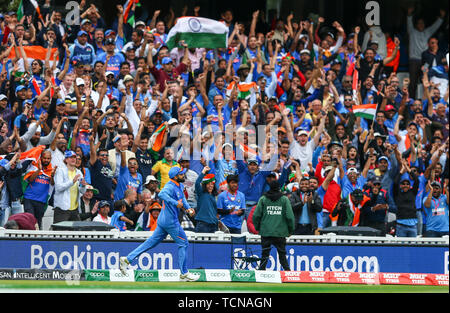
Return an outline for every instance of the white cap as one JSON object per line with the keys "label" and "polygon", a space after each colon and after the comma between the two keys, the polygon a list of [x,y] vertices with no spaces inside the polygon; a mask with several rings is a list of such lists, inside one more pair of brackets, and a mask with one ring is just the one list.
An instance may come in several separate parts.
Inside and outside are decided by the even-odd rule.
{"label": "white cap", "polygon": [[7,96],[3,94],[0,94],[0,101],[8,98],[7,97]]}
{"label": "white cap", "polygon": [[107,71],[105,74],[106,77],[110,75],[113,75],[114,77],[114,73],[110,71]]}
{"label": "white cap", "polygon": [[172,118],[168,121],[168,125],[178,124],[178,120],[174,118]]}
{"label": "white cap", "polygon": [[84,85],[85,85],[85,82],[82,78],[78,77],[76,79],[76,84],[77,86]]}
{"label": "white cap", "polygon": [[148,175],[146,178],[145,185],[146,185],[152,181],[156,181],[156,182],[158,181],[155,176],[151,175]]}

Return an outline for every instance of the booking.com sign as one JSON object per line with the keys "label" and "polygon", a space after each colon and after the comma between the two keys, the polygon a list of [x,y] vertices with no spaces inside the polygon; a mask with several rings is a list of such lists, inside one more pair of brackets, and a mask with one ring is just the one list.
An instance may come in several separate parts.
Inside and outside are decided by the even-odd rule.
{"label": "booking.com sign", "polygon": [[380,24],[380,6],[378,2],[376,1],[370,1],[366,3],[365,9],[369,11],[366,15],[366,19],[365,20],[367,25],[370,26],[379,26]]}
{"label": "booking.com sign", "polygon": [[80,25],[80,10],[78,2],[74,1],[70,1],[66,3],[65,9],[68,10],[65,19],[66,24],[71,26],[76,25]]}

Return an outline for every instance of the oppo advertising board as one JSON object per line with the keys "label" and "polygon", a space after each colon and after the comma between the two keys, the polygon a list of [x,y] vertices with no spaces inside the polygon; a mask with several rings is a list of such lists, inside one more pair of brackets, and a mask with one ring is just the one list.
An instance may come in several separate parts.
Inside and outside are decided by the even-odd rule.
{"label": "oppo advertising board", "polygon": [[[382,272],[448,274],[449,264],[448,246],[440,246],[336,245],[287,245],[287,257],[292,271],[326,271],[374,273]],[[138,246],[141,242],[130,241],[96,240],[92,241],[62,240],[39,240],[1,239],[0,244],[0,268],[53,269],[109,269],[118,268],[119,257],[126,255]],[[231,269],[236,268],[236,264],[232,259],[231,245],[226,243],[190,243],[188,250],[188,268],[221,269]],[[143,254],[132,264],[134,269],[145,270],[164,270],[179,269],[177,246],[171,242],[164,242],[155,248]],[[269,270],[282,270],[275,250],[273,247],[267,268]],[[260,245],[248,245],[252,255],[260,256],[261,250]],[[235,245],[233,253],[237,256],[244,256],[239,246]],[[256,269],[250,265],[247,269]]]}

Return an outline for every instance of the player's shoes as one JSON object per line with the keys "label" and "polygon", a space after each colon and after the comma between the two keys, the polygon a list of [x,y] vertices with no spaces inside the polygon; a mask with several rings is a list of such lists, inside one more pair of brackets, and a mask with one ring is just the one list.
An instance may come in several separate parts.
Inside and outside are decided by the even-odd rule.
{"label": "player's shoes", "polygon": [[200,278],[200,274],[193,273],[187,272],[187,273],[183,275],[184,274],[180,275],[180,281],[185,282],[191,282],[196,281]]}
{"label": "player's shoes", "polygon": [[126,257],[120,257],[119,262],[119,268],[122,274],[125,275],[126,275],[126,271],[128,267],[130,264],[130,263]]}

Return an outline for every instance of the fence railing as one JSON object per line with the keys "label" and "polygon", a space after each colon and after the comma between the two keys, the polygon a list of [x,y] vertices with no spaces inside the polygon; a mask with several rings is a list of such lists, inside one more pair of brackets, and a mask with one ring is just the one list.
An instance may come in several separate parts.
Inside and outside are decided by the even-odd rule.
{"label": "fence railing", "polygon": [[[396,237],[388,235],[384,237],[370,236],[345,236],[328,233],[329,234],[304,236],[290,236],[287,240],[287,244],[351,244],[376,245],[449,245],[449,237],[445,236],[441,238],[426,238],[418,237],[414,238]],[[121,232],[113,230],[111,231],[44,231],[40,230],[32,231],[20,230],[0,229],[0,239],[24,239],[85,240],[145,240],[153,233],[146,231],[131,231]],[[219,232],[206,234],[200,233],[186,232],[189,241],[216,242],[230,242],[232,236],[247,236],[247,243],[260,243],[260,236],[248,233],[244,233],[240,235],[234,235],[228,234],[218,231]],[[170,235],[166,239],[171,240]]]}

